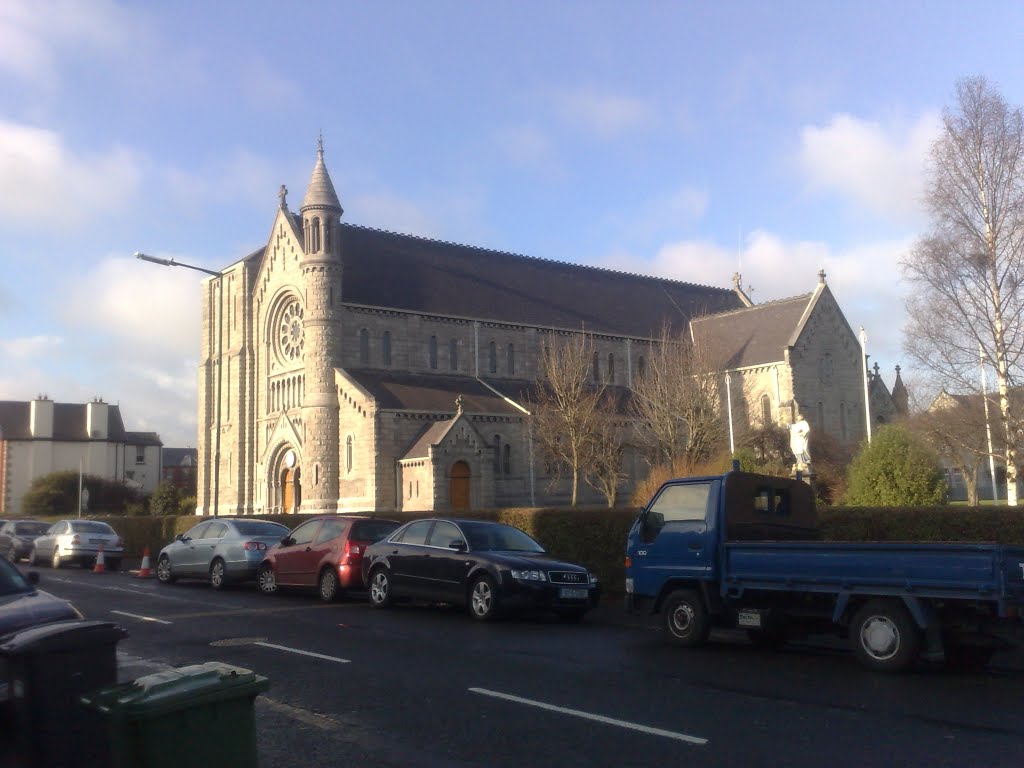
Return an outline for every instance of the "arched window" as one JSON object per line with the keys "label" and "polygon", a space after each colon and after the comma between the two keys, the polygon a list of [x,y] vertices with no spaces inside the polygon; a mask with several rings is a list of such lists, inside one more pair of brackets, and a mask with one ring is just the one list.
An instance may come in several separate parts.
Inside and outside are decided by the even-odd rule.
{"label": "arched window", "polygon": [[594,382],[596,383],[600,381],[600,355],[596,350],[593,354],[592,367],[592,377]]}
{"label": "arched window", "polygon": [[840,428],[842,440],[845,441],[848,439],[847,426],[847,420],[846,405],[845,401],[840,401]]}
{"label": "arched window", "polygon": [[637,360],[637,374],[638,378],[643,378],[645,371],[645,361],[643,356],[639,356]]}
{"label": "arched window", "polygon": [[501,440],[500,435],[496,434],[495,433],[493,447],[494,452],[493,457],[493,470],[496,475],[500,471]]}
{"label": "arched window", "polygon": [[368,364],[370,352],[369,349],[369,333],[368,329],[364,328],[359,331],[359,362],[362,364]]}
{"label": "arched window", "polygon": [[507,373],[510,375],[514,375],[515,371],[515,364],[514,347],[513,343],[508,343],[507,348]]}
{"label": "arched window", "polygon": [[511,473],[511,453],[510,444],[506,443],[503,449],[503,470],[506,475]]}
{"label": "arched window", "polygon": [[437,340],[437,336],[431,336],[429,342],[429,367],[432,369],[437,369],[438,364],[437,360],[438,356]]}
{"label": "arched window", "polygon": [[350,435],[346,437],[346,445],[345,464],[347,473],[351,473],[353,468],[353,437]]}
{"label": "arched window", "polygon": [[766,428],[772,424],[772,420],[771,403],[769,395],[763,394],[760,400],[761,406],[762,426]]}
{"label": "arched window", "polygon": [[496,342],[491,341],[488,348],[489,354],[489,370],[491,374],[497,373],[497,361]]}
{"label": "arched window", "polygon": [[615,373],[615,367],[614,354],[609,352],[607,360],[607,381],[610,383],[614,383]]}
{"label": "arched window", "polygon": [[824,431],[825,427],[825,422],[824,405],[822,401],[818,401],[817,406],[817,419],[818,423],[817,425],[818,429]]}
{"label": "arched window", "polygon": [[382,344],[381,348],[382,358],[382,364],[385,366],[391,366],[391,336],[390,331],[385,330],[382,336]]}
{"label": "arched window", "polygon": [[458,344],[456,339],[452,338],[449,343],[449,358],[450,368],[453,372],[458,370]]}
{"label": "arched window", "polygon": [[320,217],[314,217],[311,221],[311,227],[310,231],[311,241],[310,253],[318,253],[321,249],[321,242]]}

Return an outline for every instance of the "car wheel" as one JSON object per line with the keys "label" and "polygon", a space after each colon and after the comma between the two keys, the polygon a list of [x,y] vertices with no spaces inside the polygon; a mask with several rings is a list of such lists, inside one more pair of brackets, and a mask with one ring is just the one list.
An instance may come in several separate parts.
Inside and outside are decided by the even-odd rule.
{"label": "car wheel", "polygon": [[226,585],[226,569],[224,561],[217,557],[211,564],[210,571],[210,583],[214,590],[222,590]]}
{"label": "car wheel", "polygon": [[892,673],[903,671],[915,661],[921,649],[922,633],[901,601],[889,600],[872,600],[863,606],[856,614],[851,625],[850,634],[855,653],[862,664],[875,671]]}
{"label": "car wheel", "polygon": [[663,620],[670,640],[675,644],[682,647],[698,647],[706,642],[710,633],[710,620],[700,595],[693,590],[676,590],[666,598],[662,611]]}
{"label": "car wheel", "polygon": [[498,607],[498,601],[494,581],[488,576],[484,575],[476,579],[472,585],[469,598],[469,611],[473,618],[483,621],[491,620],[497,615]]}
{"label": "car wheel", "polygon": [[28,565],[31,567],[35,567],[38,563],[37,552],[35,546],[33,546],[30,552],[28,560]]}
{"label": "car wheel", "polygon": [[576,608],[564,608],[562,609],[556,609],[555,613],[558,618],[567,623],[580,623],[586,614],[586,609]]}
{"label": "car wheel", "polygon": [[336,601],[340,595],[339,580],[337,575],[332,568],[324,568],[320,574],[319,583],[319,592],[321,600],[328,603]]}
{"label": "car wheel", "polygon": [[370,587],[369,592],[370,602],[373,607],[382,608],[389,607],[393,601],[390,582],[390,575],[386,568],[381,567],[374,570],[370,576]]}
{"label": "car wheel", "polygon": [[55,545],[52,555],[51,560],[51,564],[52,568],[56,569],[60,568],[62,564],[62,560],[59,552],[59,548]]}
{"label": "car wheel", "polygon": [[168,555],[161,555],[157,563],[156,574],[157,579],[160,583],[167,584],[172,584],[177,580],[173,575],[170,560]]}
{"label": "car wheel", "polygon": [[276,577],[276,573],[270,565],[263,565],[259,572],[257,581],[259,590],[265,594],[272,594],[276,592],[278,588]]}

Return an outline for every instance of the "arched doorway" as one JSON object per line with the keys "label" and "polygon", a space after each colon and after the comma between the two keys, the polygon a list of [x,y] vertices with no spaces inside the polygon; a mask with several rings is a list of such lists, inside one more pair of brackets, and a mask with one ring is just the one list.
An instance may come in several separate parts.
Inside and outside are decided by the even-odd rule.
{"label": "arched doorway", "polygon": [[298,461],[294,450],[290,449],[283,454],[277,478],[280,486],[281,511],[285,513],[296,513],[301,505],[301,469],[298,465]]}
{"label": "arched doorway", "polygon": [[454,511],[464,511],[470,509],[470,466],[464,461],[458,461],[452,466],[448,480],[450,508]]}

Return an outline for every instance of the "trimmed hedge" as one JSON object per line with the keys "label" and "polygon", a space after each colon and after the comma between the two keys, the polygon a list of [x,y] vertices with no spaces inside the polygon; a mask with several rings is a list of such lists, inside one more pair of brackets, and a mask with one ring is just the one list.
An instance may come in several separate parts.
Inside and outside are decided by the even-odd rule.
{"label": "trimmed hedge", "polygon": [[[905,508],[841,507],[821,508],[818,513],[822,541],[994,542],[1024,546],[1024,508],[943,506]],[[607,594],[621,594],[624,582],[624,557],[626,537],[639,509],[634,507],[609,508],[517,508],[477,510],[469,514],[450,516],[499,521],[521,528],[543,544],[552,555],[583,564],[597,574]],[[140,557],[148,544],[154,566],[157,553],[178,534],[209,518],[186,515],[182,516],[142,517],[100,516],[94,517],[111,525],[124,538],[126,557]],[[293,529],[304,521],[303,515],[260,515],[258,519],[272,520]],[[401,522],[433,516],[429,513],[381,513],[376,515]]]}

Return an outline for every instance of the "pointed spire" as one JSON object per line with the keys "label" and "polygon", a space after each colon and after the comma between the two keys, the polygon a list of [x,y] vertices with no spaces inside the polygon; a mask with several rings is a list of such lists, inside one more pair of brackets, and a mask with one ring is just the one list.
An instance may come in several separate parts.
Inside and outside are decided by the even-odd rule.
{"label": "pointed spire", "polygon": [[318,139],[317,159],[314,168],[300,211],[314,208],[336,210],[340,216],[343,210],[325,165],[324,160],[323,138],[321,133]]}
{"label": "pointed spire", "polygon": [[901,366],[895,365],[896,377],[892,392],[893,400],[898,414],[907,414],[909,410],[909,393],[901,377]]}

